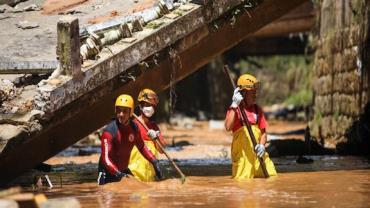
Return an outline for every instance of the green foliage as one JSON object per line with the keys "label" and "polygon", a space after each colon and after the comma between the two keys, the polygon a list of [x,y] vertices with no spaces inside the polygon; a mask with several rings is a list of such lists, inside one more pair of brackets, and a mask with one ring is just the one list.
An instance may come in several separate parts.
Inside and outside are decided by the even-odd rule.
{"label": "green foliage", "polygon": [[313,56],[295,55],[290,56],[279,56],[257,57],[248,57],[237,64],[236,68],[240,68],[240,74],[249,73],[255,75],[261,82],[261,87],[258,98],[261,105],[269,105],[283,102],[289,104],[306,106],[312,104],[313,93],[311,87],[311,81],[313,62]]}
{"label": "green foliage", "polygon": [[301,90],[296,93],[295,93],[288,97],[285,101],[285,103],[290,104],[292,104],[298,106],[306,106],[312,102],[313,94],[311,90],[303,89],[301,89]]}

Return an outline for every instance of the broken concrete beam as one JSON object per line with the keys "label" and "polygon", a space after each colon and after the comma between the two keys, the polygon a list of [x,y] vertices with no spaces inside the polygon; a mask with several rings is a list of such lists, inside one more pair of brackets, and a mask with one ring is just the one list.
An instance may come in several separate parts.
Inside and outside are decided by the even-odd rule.
{"label": "broken concrete beam", "polygon": [[[108,57],[104,57],[84,69],[82,79],[70,79],[58,88],[51,89],[52,122],[48,123],[43,130],[29,138],[27,145],[19,145],[5,155],[0,155],[0,170],[8,170],[2,174],[4,180],[14,177],[24,171],[49,158],[94,130],[99,128],[108,122],[110,117],[114,115],[113,108],[115,98],[123,92],[136,96],[141,88],[147,87],[160,91],[189,75],[213,58],[236,44],[265,25],[271,22],[297,6],[306,0],[282,0],[278,6],[274,0],[265,0],[259,5],[251,9],[249,14],[245,12],[236,17],[237,21],[232,26],[229,19],[222,16],[219,20],[223,22],[216,31],[211,29],[214,22],[205,22],[202,10],[196,4],[194,9],[177,19],[175,23],[170,21],[166,23],[159,30],[151,33],[148,29],[145,37],[137,36],[137,41],[129,45],[117,43],[109,47],[116,53]],[[137,63],[144,61],[153,54],[162,52],[167,55],[154,66],[142,72]],[[121,75],[132,76],[136,81],[121,82]],[[33,151],[41,146],[43,147],[43,151]],[[225,8],[220,11],[230,11]],[[95,113],[90,113],[93,108]]]}
{"label": "broken concrete beam", "polygon": [[58,67],[59,63],[58,61],[12,61],[10,62],[0,62],[0,74],[41,74],[50,73],[52,72]]}
{"label": "broken concrete beam", "polygon": [[61,74],[68,75],[73,77],[80,74],[81,72],[80,48],[79,26],[78,19],[70,16],[65,16],[58,21],[57,28],[57,56],[59,57]]}

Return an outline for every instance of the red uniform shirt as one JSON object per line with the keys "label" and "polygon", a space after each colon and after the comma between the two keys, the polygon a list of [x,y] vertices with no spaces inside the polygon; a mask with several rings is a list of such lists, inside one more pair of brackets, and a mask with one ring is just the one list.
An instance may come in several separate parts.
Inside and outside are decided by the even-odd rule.
{"label": "red uniform shirt", "polygon": [[[143,125],[136,119],[134,121],[138,127],[140,134],[142,139],[148,141],[152,141],[150,137],[147,135],[147,131]],[[154,122],[150,121],[146,123],[145,123],[148,128],[157,131],[161,130],[159,128]],[[165,144],[164,141],[162,134],[160,132],[159,139],[162,144]]]}
{"label": "red uniform shirt", "polygon": [[[135,144],[138,149],[147,160],[151,162],[156,158],[149,149],[145,146],[143,141],[138,131],[135,131],[130,124],[125,126],[117,124],[118,128],[113,127],[115,121],[117,120],[111,122],[104,131],[101,137],[101,147],[102,161],[104,165],[108,172],[114,175],[119,171],[122,171],[127,168],[132,148]],[[113,138],[115,134],[117,137]],[[116,133],[112,132],[116,130]]]}
{"label": "red uniform shirt", "polygon": [[[248,118],[249,123],[252,125],[256,124],[257,120],[257,112],[258,114],[258,126],[262,131],[262,129],[266,129],[267,125],[267,122],[264,115],[263,111],[258,105],[254,105],[254,106],[242,109],[246,112],[246,114]],[[240,112],[235,109],[229,108],[227,112],[227,117],[230,112],[235,110],[236,113],[234,119],[234,125],[232,129],[232,132],[234,132],[238,130],[242,125],[240,121],[240,119],[242,116]],[[258,112],[255,111],[257,110]]]}

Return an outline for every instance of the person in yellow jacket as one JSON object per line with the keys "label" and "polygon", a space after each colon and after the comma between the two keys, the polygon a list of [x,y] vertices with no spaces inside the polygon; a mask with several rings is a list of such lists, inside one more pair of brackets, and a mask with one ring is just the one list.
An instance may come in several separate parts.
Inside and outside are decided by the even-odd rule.
{"label": "person in yellow jacket", "polygon": [[[258,158],[258,157],[262,158],[266,166],[269,176],[277,175],[274,164],[270,159],[268,154],[265,150],[265,146],[267,139],[266,129],[267,123],[262,108],[256,104],[257,92],[259,85],[258,80],[253,76],[249,74],[244,74],[239,77],[237,81],[237,87],[234,91],[232,99],[232,103],[227,112],[225,120],[225,129],[228,131],[232,131],[233,135],[233,139],[231,148],[232,168],[232,177],[235,179],[250,179],[256,177],[264,177]],[[237,108],[238,106],[245,112],[247,116],[257,143],[254,147],[246,126],[243,126],[241,122],[242,115],[238,112]],[[243,100],[246,105],[243,104]]]}
{"label": "person in yellow jacket", "polygon": [[[145,128],[140,122],[135,119],[134,121],[137,125],[142,138],[147,148],[157,157],[158,153],[162,153],[160,149],[155,144],[154,139],[159,139],[159,142],[161,142],[162,146],[165,146],[165,142],[161,133],[158,126],[150,119],[153,115],[155,113],[155,109],[159,101],[157,94],[153,90],[149,89],[143,89],[139,94],[137,99],[139,103],[140,115],[137,117],[149,128],[148,132]],[[145,159],[140,152],[135,146],[131,153],[129,162],[129,166],[128,166],[134,177],[142,181],[146,182],[155,181],[156,174],[152,164]]]}

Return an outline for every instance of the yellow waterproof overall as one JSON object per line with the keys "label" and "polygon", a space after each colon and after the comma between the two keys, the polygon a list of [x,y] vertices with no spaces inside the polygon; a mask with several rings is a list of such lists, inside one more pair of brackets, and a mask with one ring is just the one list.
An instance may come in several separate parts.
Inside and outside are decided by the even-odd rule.
{"label": "yellow waterproof overall", "polygon": [[[259,161],[255,153],[254,148],[247,129],[245,126],[243,126],[233,133],[233,139],[231,148],[232,166],[232,177],[235,179],[250,179],[256,177],[264,177]],[[273,176],[277,175],[273,162],[271,161],[267,152],[265,152],[263,158],[266,168],[268,172],[269,176]],[[251,125],[252,130],[257,141],[259,143],[261,132],[257,125]]]}
{"label": "yellow waterproof overall", "polygon": [[[128,168],[130,169],[134,176],[136,178],[141,181],[146,182],[154,181],[155,179],[155,173],[154,169],[152,165],[140,152],[137,148],[138,147],[134,146],[131,152]],[[145,144],[150,151],[157,157],[157,149],[156,149],[153,141],[144,141]]]}

